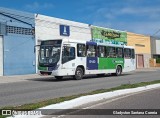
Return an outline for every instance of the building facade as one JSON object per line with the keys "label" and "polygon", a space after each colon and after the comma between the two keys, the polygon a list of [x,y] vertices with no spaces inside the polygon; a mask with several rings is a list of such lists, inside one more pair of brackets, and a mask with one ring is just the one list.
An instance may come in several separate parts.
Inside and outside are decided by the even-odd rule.
{"label": "building facade", "polygon": [[157,59],[155,58],[160,58],[160,38],[151,36],[150,38],[151,40],[151,57]]}
{"label": "building facade", "polygon": [[[151,57],[154,58],[160,57],[160,40],[154,37],[147,36],[139,34],[111,29],[107,28],[99,27],[87,24],[61,19],[38,14],[33,14],[4,8],[0,8],[0,76],[7,75],[14,75],[29,74],[36,73],[37,66],[38,62],[38,52],[39,48],[38,46],[42,40],[57,39],[67,38],[81,40],[90,41],[90,40],[98,42],[103,42],[111,44],[123,45],[134,46],[136,55],[137,64],[137,68],[149,67],[149,60]],[[36,48],[33,46],[37,45]]]}
{"label": "building facade", "polygon": [[151,57],[151,47],[150,36],[140,35],[142,34],[137,34],[129,32],[127,32],[127,45],[129,46],[133,46],[135,47],[136,61],[136,67],[139,68],[148,68],[149,66],[149,60]]}
{"label": "building facade", "polygon": [[34,53],[35,37],[33,33],[34,27],[34,14],[13,10],[4,8],[0,8],[0,76],[7,75],[13,75],[30,74],[35,73],[35,58]]}

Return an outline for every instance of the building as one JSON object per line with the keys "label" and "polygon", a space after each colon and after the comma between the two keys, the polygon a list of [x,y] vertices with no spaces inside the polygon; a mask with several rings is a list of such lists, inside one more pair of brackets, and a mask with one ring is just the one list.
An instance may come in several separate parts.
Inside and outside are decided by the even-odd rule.
{"label": "building", "polygon": [[160,58],[160,38],[151,36],[150,38],[151,40],[151,57],[154,58]]}
{"label": "building", "polygon": [[133,46],[135,47],[136,61],[137,65],[136,63],[137,68],[148,68],[149,66],[149,60],[151,57],[151,45],[150,36],[147,36],[139,34],[128,32],[127,33],[127,45],[129,46]]}
{"label": "building", "polygon": [[23,12],[15,10],[8,9],[4,8],[0,8],[0,76],[7,75],[11,75],[30,74],[35,73],[35,57],[34,53],[35,37],[33,32],[35,23],[34,20],[34,14]]}
{"label": "building", "polygon": [[34,53],[35,48],[34,47],[35,45],[39,45],[42,40],[55,39],[65,38],[69,38],[81,40],[91,40],[91,34],[90,25],[62,19],[47,16],[38,14],[33,14],[10,9],[2,8],[0,8],[0,76],[7,75],[14,75],[29,74],[36,73],[37,64],[38,56],[38,47],[37,47],[35,52]]}
{"label": "building", "polygon": [[[55,39],[68,38],[88,41],[92,40],[98,42],[113,43],[111,44],[125,45],[134,46],[136,55],[137,63],[137,68],[149,67],[149,60],[151,57],[156,58],[160,56],[160,42],[157,38],[129,32],[95,26],[83,23],[57,18],[47,16],[38,14],[33,14],[4,8],[0,8],[0,76],[7,75],[12,75],[29,74],[36,73],[37,66],[38,62],[38,52],[39,48],[38,46],[42,40]],[[36,44],[36,48],[34,47]]]}

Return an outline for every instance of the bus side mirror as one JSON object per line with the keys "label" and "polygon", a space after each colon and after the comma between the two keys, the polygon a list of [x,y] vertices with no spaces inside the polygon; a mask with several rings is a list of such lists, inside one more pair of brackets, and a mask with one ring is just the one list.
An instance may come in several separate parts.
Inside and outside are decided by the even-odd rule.
{"label": "bus side mirror", "polygon": [[39,47],[41,45],[35,45],[34,48],[34,54],[36,51],[36,47]]}

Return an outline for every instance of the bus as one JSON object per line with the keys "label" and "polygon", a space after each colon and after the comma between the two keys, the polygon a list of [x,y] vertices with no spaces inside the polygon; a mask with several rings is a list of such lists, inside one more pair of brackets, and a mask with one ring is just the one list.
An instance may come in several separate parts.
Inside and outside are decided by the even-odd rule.
{"label": "bus", "polygon": [[123,71],[124,72],[129,72],[135,70],[136,66],[135,65],[136,61],[135,60],[135,54],[134,47],[122,45],[118,45],[102,43],[99,43],[91,41],[85,41],[70,39],[68,39],[64,38],[66,39],[61,39],[47,40],[41,41],[38,58],[38,73],[41,75],[52,75],[57,79],[61,79],[65,76],[73,76],[76,80],[80,80],[81,79],[86,75],[91,74],[95,74],[99,76],[102,76],[106,74],[111,74],[117,76],[121,75]]}

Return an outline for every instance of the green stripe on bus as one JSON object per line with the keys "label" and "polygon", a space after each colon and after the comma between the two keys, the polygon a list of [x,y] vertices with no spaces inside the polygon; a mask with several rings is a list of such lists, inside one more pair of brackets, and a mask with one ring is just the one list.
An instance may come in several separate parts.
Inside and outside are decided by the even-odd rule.
{"label": "green stripe on bus", "polygon": [[116,69],[117,64],[118,65],[122,65],[122,68],[124,68],[124,58],[99,58],[99,62],[98,67],[99,70],[106,69]]}

